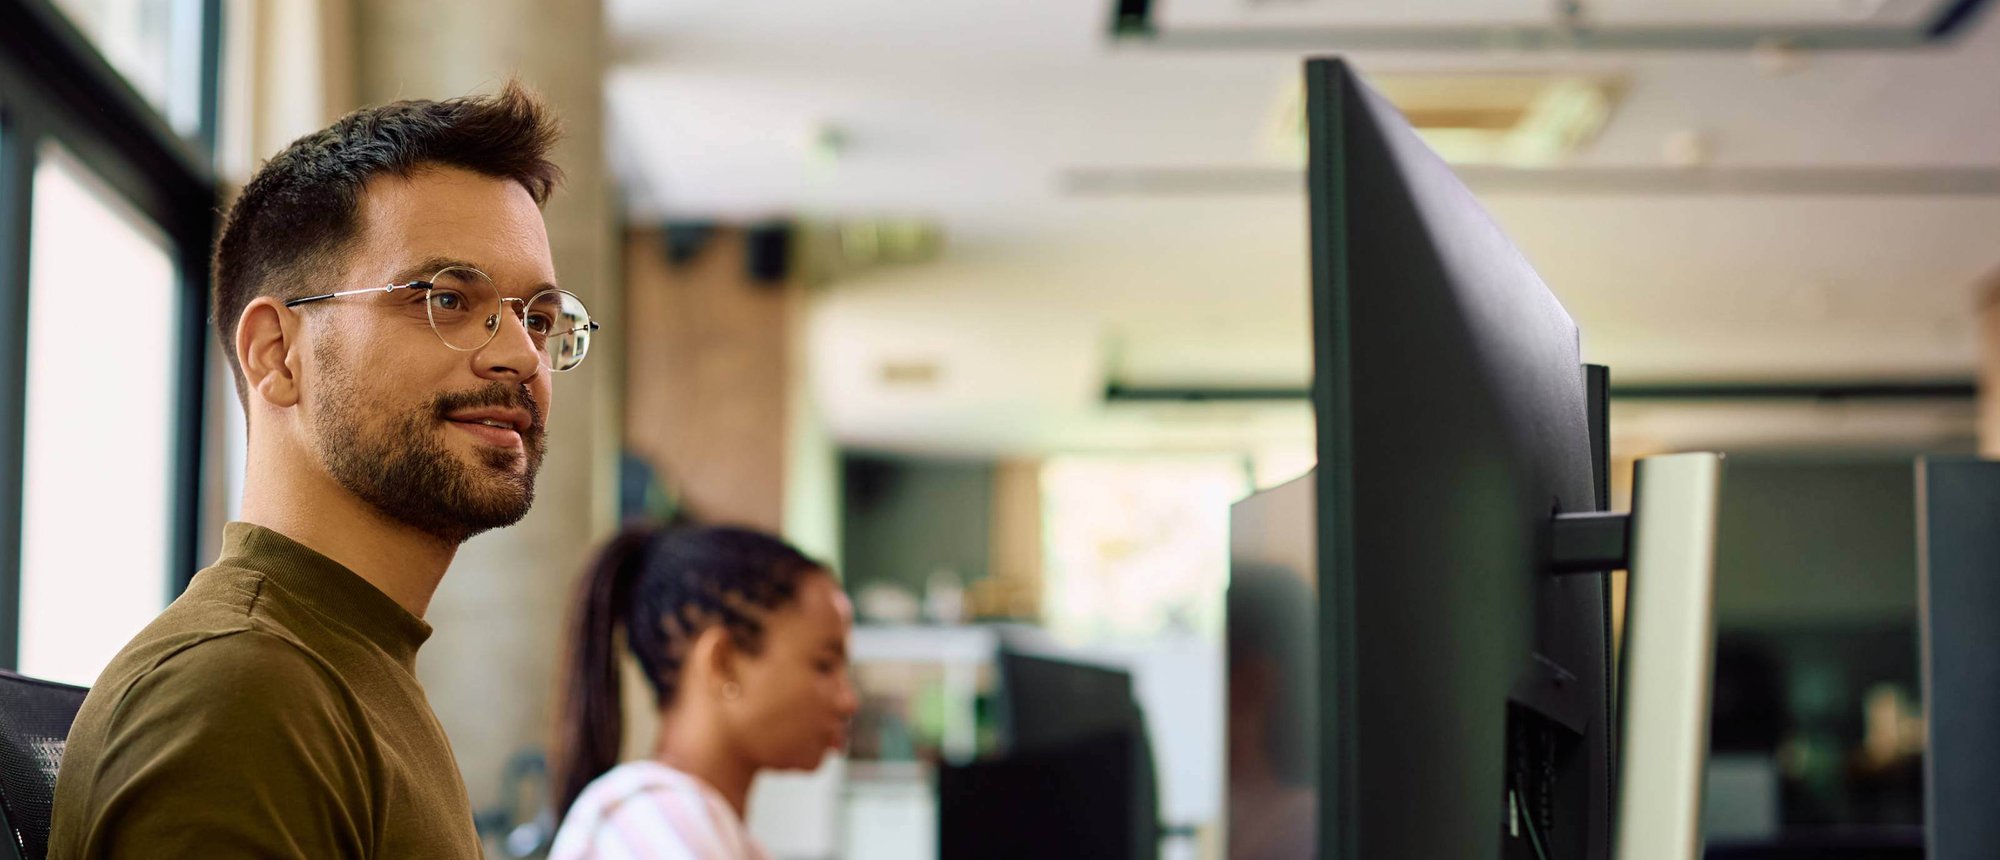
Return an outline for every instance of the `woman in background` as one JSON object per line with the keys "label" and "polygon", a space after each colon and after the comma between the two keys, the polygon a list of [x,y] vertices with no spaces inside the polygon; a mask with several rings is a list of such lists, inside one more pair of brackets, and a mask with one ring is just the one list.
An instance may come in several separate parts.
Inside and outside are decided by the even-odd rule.
{"label": "woman in background", "polygon": [[[555,751],[554,781],[560,825],[550,860],[608,857],[761,860],[766,856],[743,824],[746,801],[756,774],[764,769],[814,770],[828,751],[842,749],[857,700],[846,670],[851,606],[831,571],[776,538],[745,529],[715,526],[629,529],[606,546],[578,589]],[[615,631],[620,629],[652,688],[661,718],[651,757],[615,766],[623,735]]]}

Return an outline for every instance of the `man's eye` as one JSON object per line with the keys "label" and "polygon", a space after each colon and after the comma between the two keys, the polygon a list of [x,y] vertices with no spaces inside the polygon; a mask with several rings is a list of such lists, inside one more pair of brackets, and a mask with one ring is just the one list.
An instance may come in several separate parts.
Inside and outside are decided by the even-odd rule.
{"label": "man's eye", "polygon": [[541,335],[547,335],[554,329],[554,323],[552,318],[544,314],[530,313],[524,320],[524,324],[530,332]]}
{"label": "man's eye", "polygon": [[453,312],[463,310],[465,306],[464,297],[458,293],[448,290],[432,290],[429,297],[430,306],[435,310]]}

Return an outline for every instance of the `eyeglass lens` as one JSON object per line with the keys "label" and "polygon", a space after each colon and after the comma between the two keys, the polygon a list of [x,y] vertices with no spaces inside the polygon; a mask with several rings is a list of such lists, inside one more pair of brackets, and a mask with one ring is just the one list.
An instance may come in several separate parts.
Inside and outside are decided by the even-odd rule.
{"label": "eyeglass lens", "polygon": [[524,302],[503,302],[497,286],[484,274],[470,268],[456,267],[442,270],[431,279],[425,302],[432,328],[449,347],[464,351],[477,350],[490,343],[500,327],[503,304],[521,304],[519,319],[535,345],[542,365],[553,370],[569,370],[581,362],[588,350],[591,332],[589,313],[577,297],[555,289],[539,293]]}

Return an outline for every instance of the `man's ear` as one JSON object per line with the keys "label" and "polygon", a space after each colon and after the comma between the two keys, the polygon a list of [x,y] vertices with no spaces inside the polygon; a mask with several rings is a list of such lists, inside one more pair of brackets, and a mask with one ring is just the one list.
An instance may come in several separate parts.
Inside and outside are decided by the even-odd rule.
{"label": "man's ear", "polygon": [[299,333],[295,327],[295,316],[275,297],[263,296],[252,300],[245,308],[236,327],[235,349],[249,391],[274,406],[289,407],[299,403],[299,350],[303,345],[296,340]]}

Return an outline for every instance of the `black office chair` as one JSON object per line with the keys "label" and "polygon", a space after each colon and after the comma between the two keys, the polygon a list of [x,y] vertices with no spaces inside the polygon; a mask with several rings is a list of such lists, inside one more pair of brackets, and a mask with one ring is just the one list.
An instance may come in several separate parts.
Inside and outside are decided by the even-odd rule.
{"label": "black office chair", "polygon": [[[0,825],[4,825],[8,847],[21,860],[45,860],[51,824],[51,805],[57,774],[69,729],[88,691],[84,688],[33,679],[0,669]],[[9,856],[9,851],[0,849],[0,859]]]}

